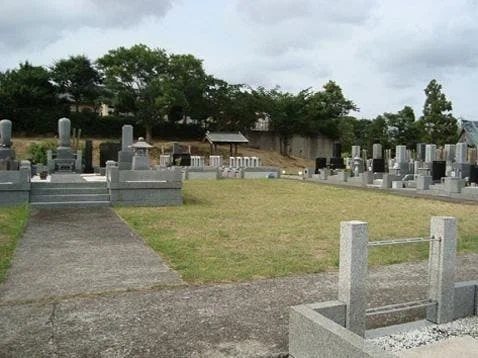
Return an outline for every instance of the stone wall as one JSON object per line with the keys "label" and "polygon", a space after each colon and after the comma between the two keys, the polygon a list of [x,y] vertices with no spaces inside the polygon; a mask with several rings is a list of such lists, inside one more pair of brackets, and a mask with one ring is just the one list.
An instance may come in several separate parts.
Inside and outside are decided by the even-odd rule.
{"label": "stone wall", "polygon": [[[310,160],[312,160],[318,157],[332,157],[333,146],[334,140],[324,136],[305,137],[300,135],[294,135],[289,139],[288,154],[291,155]],[[250,131],[245,134],[249,141],[249,146],[255,147],[263,150],[267,150],[279,152],[280,150],[280,139],[277,133],[270,131]]]}

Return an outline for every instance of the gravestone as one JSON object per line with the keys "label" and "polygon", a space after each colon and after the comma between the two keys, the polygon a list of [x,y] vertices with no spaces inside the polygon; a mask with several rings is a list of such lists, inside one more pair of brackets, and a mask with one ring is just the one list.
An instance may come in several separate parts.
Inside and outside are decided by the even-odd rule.
{"label": "gravestone", "polygon": [[[55,167],[55,171],[64,172],[73,172],[75,169],[75,162],[76,160],[71,147],[70,139],[71,127],[71,121],[67,118],[64,117],[58,120],[58,129],[59,137],[57,149],[56,154],[56,158],[54,159]],[[82,168],[77,168],[80,170]]]}
{"label": "gravestone", "polygon": [[425,157],[426,145],[423,143],[418,143],[416,146],[416,159],[419,161],[425,161]]}
{"label": "gravestone", "polygon": [[454,164],[455,176],[461,178],[469,177],[470,175],[470,165],[468,161],[468,145],[465,143],[457,143],[456,146],[456,163]]}
{"label": "gravestone", "polygon": [[[12,144],[11,139],[12,127],[12,123],[9,119],[4,119],[0,121],[0,160],[3,160],[6,167],[10,167],[13,163],[7,163],[14,160],[15,156],[14,150],[11,147]],[[2,170],[7,170],[6,168]]]}
{"label": "gravestone", "polygon": [[344,161],[342,158],[330,158],[329,164],[331,169],[343,169],[345,168]]}
{"label": "gravestone", "polygon": [[172,165],[179,166],[191,166],[191,155],[188,153],[177,153],[173,154],[173,160]]}
{"label": "gravestone", "polygon": [[133,125],[124,125],[122,128],[122,134],[121,149],[118,153],[118,164],[119,170],[131,170],[132,166],[133,155],[133,151],[131,146],[133,145]]}
{"label": "gravestone", "polygon": [[382,146],[380,143],[375,143],[374,145],[373,143],[372,158],[375,159],[383,159]]}
{"label": "gravestone", "polygon": [[440,182],[442,178],[446,176],[446,162],[444,161],[433,161],[432,164],[432,168],[431,172],[432,176],[432,180],[435,182]]}
{"label": "gravestone", "polygon": [[385,160],[381,158],[379,159],[373,159],[372,162],[372,172],[375,173],[384,173],[385,171]]}
{"label": "gravestone", "polygon": [[327,164],[327,162],[326,158],[322,157],[317,157],[315,161],[315,174],[318,174],[320,169],[326,168]]}
{"label": "gravestone", "polygon": [[104,143],[100,143],[99,147],[100,155],[100,167],[104,168],[105,166],[106,168],[106,161],[117,161],[118,153],[121,149],[121,144],[116,142],[102,142]]}
{"label": "gravestone", "polygon": [[92,140],[85,140],[85,164],[84,173],[92,173],[94,172],[93,163],[93,149]]}

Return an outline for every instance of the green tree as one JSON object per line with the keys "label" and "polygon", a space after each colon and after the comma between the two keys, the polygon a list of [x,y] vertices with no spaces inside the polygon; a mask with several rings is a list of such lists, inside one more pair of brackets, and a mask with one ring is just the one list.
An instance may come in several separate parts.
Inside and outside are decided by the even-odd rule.
{"label": "green tree", "polygon": [[420,140],[420,136],[421,132],[418,124],[415,120],[415,115],[413,110],[410,106],[406,106],[396,114],[392,113],[384,113],[383,116],[386,120],[388,128],[389,140],[390,145],[393,147],[397,145],[405,145],[412,150]]}
{"label": "green tree", "polygon": [[152,49],[140,43],[129,48],[120,47],[110,51],[105,55],[97,60],[97,65],[105,77],[105,85],[113,96],[113,103],[118,111],[134,113],[138,123],[144,125],[147,141],[151,141],[153,127],[165,118],[177,100],[178,93],[175,89],[168,72],[168,57],[165,51],[161,49]]}
{"label": "green tree", "polygon": [[41,133],[56,128],[54,123],[62,113],[62,109],[58,104],[56,88],[50,83],[50,74],[45,68],[38,66],[34,66],[27,62],[19,64],[19,69],[8,70],[0,76],[0,117],[12,120],[14,131],[22,131],[30,133]]}
{"label": "green tree", "polygon": [[423,123],[425,138],[428,143],[433,143],[439,145],[443,145],[447,143],[456,143],[458,132],[458,126],[456,118],[452,114],[452,102],[447,99],[444,93],[442,93],[442,86],[433,78],[424,90],[426,98],[423,110],[423,116],[421,119]]}
{"label": "green tree", "polygon": [[333,81],[329,81],[323,86],[323,90],[313,93],[308,92],[306,108],[306,119],[304,125],[304,131],[308,134],[314,134],[321,133],[333,138],[338,138],[340,135],[338,127],[338,121],[342,118],[346,116],[352,111],[358,111],[359,109],[353,102],[345,97],[340,86]]}
{"label": "green tree", "polygon": [[67,59],[58,60],[51,69],[51,78],[58,87],[60,93],[68,95],[72,99],[76,106],[76,110],[78,113],[78,106],[80,102],[96,103],[101,94],[101,87],[102,79],[100,74],[93,66],[90,60],[85,55],[81,55],[77,56],[71,56]]}

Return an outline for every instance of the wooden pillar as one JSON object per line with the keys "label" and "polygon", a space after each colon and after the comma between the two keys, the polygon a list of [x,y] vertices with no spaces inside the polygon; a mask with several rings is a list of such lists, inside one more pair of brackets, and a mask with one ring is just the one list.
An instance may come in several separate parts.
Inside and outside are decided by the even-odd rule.
{"label": "wooden pillar", "polygon": [[233,150],[233,146],[231,142],[230,145],[230,155],[231,157],[234,156]]}

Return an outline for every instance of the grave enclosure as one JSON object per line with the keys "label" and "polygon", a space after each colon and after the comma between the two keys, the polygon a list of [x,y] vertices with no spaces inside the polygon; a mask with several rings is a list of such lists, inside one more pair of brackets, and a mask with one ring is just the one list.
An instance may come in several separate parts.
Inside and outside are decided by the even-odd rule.
{"label": "grave enclosure", "polygon": [[[360,357],[386,357],[391,356],[366,343],[366,319],[371,316],[401,312],[418,308],[426,308],[426,321],[439,324],[450,322],[456,319],[478,314],[478,303],[476,299],[478,292],[478,281],[455,283],[455,274],[457,227],[456,220],[451,217],[432,217],[430,227],[430,236],[382,241],[368,241],[368,226],[366,222],[356,221],[342,222],[340,226],[340,260],[338,286],[338,299],[333,301],[295,306],[290,309],[289,332],[289,350],[292,358],[319,357],[337,357],[341,356]],[[429,242],[429,294],[426,298],[409,302],[397,303],[381,307],[367,308],[366,295],[366,285],[368,248],[372,246],[413,244],[420,242]]]}
{"label": "grave enclosure", "polygon": [[[133,138],[133,126],[125,125],[122,129],[121,143],[107,142],[100,144],[100,168],[92,168],[93,149],[91,140],[86,140],[84,150],[73,150],[70,139],[71,123],[68,118],[61,118],[58,122],[58,144],[56,150],[47,150],[47,165],[37,165],[33,167],[29,161],[17,162],[11,144],[11,135],[12,123],[8,120],[0,120],[0,193],[0,205],[5,205],[29,203],[37,207],[82,206],[102,206],[118,204],[124,205],[151,206],[182,205],[182,180],[231,178],[239,179],[278,178],[280,174],[279,168],[264,167],[259,157],[231,157],[227,165],[220,155],[210,155],[208,162],[203,156],[191,155],[190,151],[181,151],[179,144],[174,143],[172,153],[162,153],[159,165],[150,165],[149,150],[153,147],[140,138],[135,142]],[[36,176],[33,169],[37,168],[41,177]]]}

